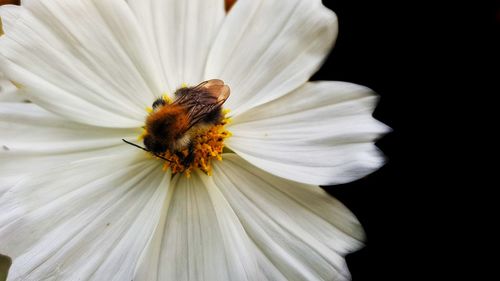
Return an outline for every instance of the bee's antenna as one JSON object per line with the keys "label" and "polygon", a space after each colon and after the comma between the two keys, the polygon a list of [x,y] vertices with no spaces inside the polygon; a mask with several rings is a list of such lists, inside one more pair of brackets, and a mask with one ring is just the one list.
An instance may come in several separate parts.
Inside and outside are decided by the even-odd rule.
{"label": "bee's antenna", "polygon": [[121,140],[124,141],[126,143],[135,147],[143,150],[147,152],[151,153],[155,156],[171,163],[175,163],[174,162],[164,157],[154,153],[147,149],[136,144],[130,142],[124,139]]}

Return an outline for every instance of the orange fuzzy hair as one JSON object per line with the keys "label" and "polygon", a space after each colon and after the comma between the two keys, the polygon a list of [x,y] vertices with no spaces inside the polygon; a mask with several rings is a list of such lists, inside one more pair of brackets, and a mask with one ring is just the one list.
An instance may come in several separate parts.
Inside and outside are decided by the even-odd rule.
{"label": "orange fuzzy hair", "polygon": [[189,119],[187,115],[186,109],[178,105],[173,104],[164,106],[153,112],[146,118],[146,127],[145,144],[148,149],[155,151],[152,145],[160,145],[164,147],[173,148],[170,146],[175,145],[177,139],[183,135],[187,131],[189,124]]}

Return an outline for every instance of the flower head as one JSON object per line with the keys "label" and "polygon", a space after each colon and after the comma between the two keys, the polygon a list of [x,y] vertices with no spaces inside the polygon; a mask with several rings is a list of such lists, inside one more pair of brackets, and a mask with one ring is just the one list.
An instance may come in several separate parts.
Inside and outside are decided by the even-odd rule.
{"label": "flower head", "polygon": [[[350,278],[343,256],[362,245],[363,230],[351,212],[317,186],[349,182],[370,173],[382,165],[383,158],[372,142],[389,129],[371,117],[377,99],[369,88],[342,82],[307,82],[329,52],[337,33],[337,17],[317,0],[239,0],[226,15],[223,0],[180,1],[176,0],[25,0],[21,6],[1,6],[0,11],[4,35],[0,37],[0,69],[32,103],[0,103],[0,163],[0,252],[13,258],[8,280],[342,280]],[[208,106],[188,95],[190,106],[182,109],[187,117],[174,141],[161,139],[167,134],[151,115],[158,103],[166,105],[180,99],[174,93],[185,85],[195,85],[211,79],[220,79],[231,89],[231,96],[219,108],[202,118],[193,118]],[[142,135],[144,139],[135,143],[149,152],[127,145]],[[154,133],[159,144],[146,141]],[[219,104],[216,96],[208,104]],[[164,109],[173,116],[173,108]],[[173,119],[178,126],[180,116]]]}

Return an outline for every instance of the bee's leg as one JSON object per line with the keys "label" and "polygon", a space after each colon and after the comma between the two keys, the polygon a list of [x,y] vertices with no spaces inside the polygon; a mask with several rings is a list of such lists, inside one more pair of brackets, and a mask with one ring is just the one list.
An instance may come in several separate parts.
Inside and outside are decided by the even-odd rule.
{"label": "bee's leg", "polygon": [[188,155],[186,156],[179,152],[177,152],[177,154],[180,159],[182,159],[181,161],[182,165],[186,167],[190,165],[194,160],[194,150],[195,148],[193,143],[190,143],[188,149]]}
{"label": "bee's leg", "polygon": [[185,158],[184,161],[184,165],[187,166],[191,165],[191,164],[194,160],[195,152],[194,154],[195,147],[193,143],[190,143],[188,149],[189,153],[188,154]]}

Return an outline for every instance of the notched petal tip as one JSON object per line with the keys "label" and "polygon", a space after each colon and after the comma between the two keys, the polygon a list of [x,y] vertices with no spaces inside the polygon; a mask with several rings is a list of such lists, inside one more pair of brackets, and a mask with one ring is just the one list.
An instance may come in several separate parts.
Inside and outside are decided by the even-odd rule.
{"label": "notched petal tip", "polygon": [[[226,143],[230,148],[251,163],[273,174],[296,181],[312,184],[329,185],[346,183],[364,177],[381,167],[385,161],[383,155],[375,145],[375,141],[391,129],[371,116],[379,98],[369,88],[346,82],[319,81],[307,83],[297,90],[281,98],[256,108],[235,118],[230,128],[234,136]],[[256,132],[257,127],[261,132]]]}
{"label": "notched petal tip", "polygon": [[[266,245],[260,248],[263,255],[275,265],[277,270],[290,279],[299,276],[305,280],[349,280],[349,272],[345,262],[344,256],[363,247],[365,235],[361,225],[353,213],[346,208],[342,203],[331,196],[317,186],[302,184],[274,176],[253,166],[235,154],[225,155],[227,161],[218,163],[215,167],[213,180],[216,185],[241,221],[244,228],[256,245]],[[300,261],[302,267],[296,267],[296,263],[289,261]],[[281,250],[284,246],[287,250],[285,255]],[[295,235],[286,235],[290,233]]]}

